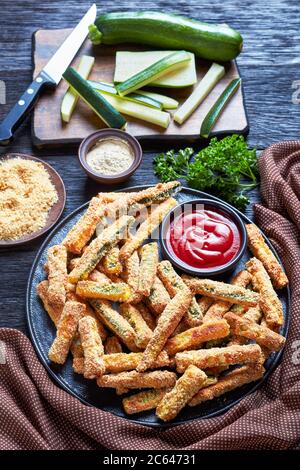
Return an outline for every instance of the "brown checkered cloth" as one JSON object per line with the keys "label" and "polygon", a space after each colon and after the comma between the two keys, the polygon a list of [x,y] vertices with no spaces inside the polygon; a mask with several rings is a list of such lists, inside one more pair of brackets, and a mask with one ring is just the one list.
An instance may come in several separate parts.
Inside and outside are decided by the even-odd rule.
{"label": "brown checkered cloth", "polygon": [[300,314],[300,242],[299,238],[300,216],[300,140],[275,144],[267,149],[260,158],[261,188],[264,205],[256,205],[255,210],[257,222],[274,243],[285,265],[292,287],[292,314],[289,336],[281,364],[262,387],[221,416],[207,420],[200,420],[167,429],[158,430],[134,424],[97,409],[85,406],[52,383],[37,357],[29,340],[20,332],[10,329],[0,329],[0,340],[6,344],[7,363],[0,366],[0,449],[110,449],[124,450],[152,449],[164,450],[195,449],[300,449]]}

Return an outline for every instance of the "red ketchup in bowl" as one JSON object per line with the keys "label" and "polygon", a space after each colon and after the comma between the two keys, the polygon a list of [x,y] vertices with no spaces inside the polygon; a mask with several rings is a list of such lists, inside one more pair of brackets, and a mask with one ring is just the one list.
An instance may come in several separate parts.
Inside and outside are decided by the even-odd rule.
{"label": "red ketchup in bowl", "polygon": [[171,223],[166,235],[166,242],[169,250],[184,263],[194,268],[205,269],[215,268],[226,265],[237,255],[241,247],[241,234],[236,224],[226,215],[216,210],[203,209],[199,210],[185,211],[174,219]]}

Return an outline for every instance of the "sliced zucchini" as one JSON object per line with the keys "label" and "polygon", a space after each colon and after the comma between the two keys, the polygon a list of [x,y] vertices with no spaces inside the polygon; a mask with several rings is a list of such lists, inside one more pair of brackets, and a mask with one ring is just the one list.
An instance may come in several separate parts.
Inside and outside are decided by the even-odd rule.
{"label": "sliced zucchini", "polygon": [[116,128],[124,128],[126,124],[126,120],[107,100],[90,86],[87,81],[78,74],[74,68],[70,67],[64,72],[63,77],[69,84],[87,104],[109,127]]}
{"label": "sliced zucchini", "polygon": [[[70,87],[69,86],[63,98],[61,105],[61,117],[64,122],[69,122],[79,97],[75,90]],[[87,55],[83,55],[79,63],[77,70],[78,74],[85,79],[87,79],[95,62],[95,58]]]}
{"label": "sliced zucchini", "polygon": [[[116,64],[114,78],[114,83],[120,83],[130,78],[161,59],[175,52],[171,50],[161,50],[159,51],[131,52],[125,51],[117,51],[116,56]],[[152,82],[151,81],[151,86],[177,88],[190,86],[196,83],[197,79],[195,63],[195,57],[193,53],[189,52],[191,60],[185,65],[186,66],[171,72]]]}
{"label": "sliced zucchini", "polygon": [[217,63],[213,63],[208,71],[202,79],[189,97],[176,112],[174,115],[174,119],[177,123],[182,124],[193,112],[201,103],[215,86],[220,79],[224,76],[225,72],[225,68]]}
{"label": "sliced zucchini", "polygon": [[185,51],[177,51],[159,60],[136,74],[130,78],[124,81],[116,86],[117,91],[120,96],[124,96],[150,83],[164,75],[172,71],[182,67],[187,64],[190,60],[190,54]]}
{"label": "sliced zucchini", "polygon": [[146,91],[142,89],[138,91],[139,95],[142,95],[148,97],[154,100],[159,101],[162,105],[162,109],[175,109],[178,107],[179,103],[174,99],[165,95],[153,92],[147,91]]}

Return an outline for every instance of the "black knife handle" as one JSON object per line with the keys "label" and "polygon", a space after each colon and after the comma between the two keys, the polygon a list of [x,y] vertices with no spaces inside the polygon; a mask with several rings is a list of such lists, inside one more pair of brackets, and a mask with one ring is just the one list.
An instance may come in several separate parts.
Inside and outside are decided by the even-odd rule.
{"label": "black knife handle", "polygon": [[12,141],[14,132],[28,115],[32,109],[39,96],[39,95],[43,88],[48,87],[55,87],[56,84],[43,70],[33,81],[23,94],[15,105],[10,111],[0,125],[0,145],[8,145]]}

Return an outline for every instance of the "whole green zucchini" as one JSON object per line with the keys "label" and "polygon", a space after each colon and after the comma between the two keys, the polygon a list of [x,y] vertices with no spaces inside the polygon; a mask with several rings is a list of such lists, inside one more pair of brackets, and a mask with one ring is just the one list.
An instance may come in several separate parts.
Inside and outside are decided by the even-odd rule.
{"label": "whole green zucchini", "polygon": [[164,49],[170,49],[187,50],[193,52],[196,56],[213,61],[222,62],[232,60],[241,52],[243,44],[243,40],[239,32],[223,24],[217,25],[205,23],[185,17],[172,14],[148,11],[139,11],[135,12],[116,12],[103,14],[97,17],[95,23],[89,27],[91,41],[95,44],[103,43],[108,45],[124,43],[134,43],[155,46]]}

